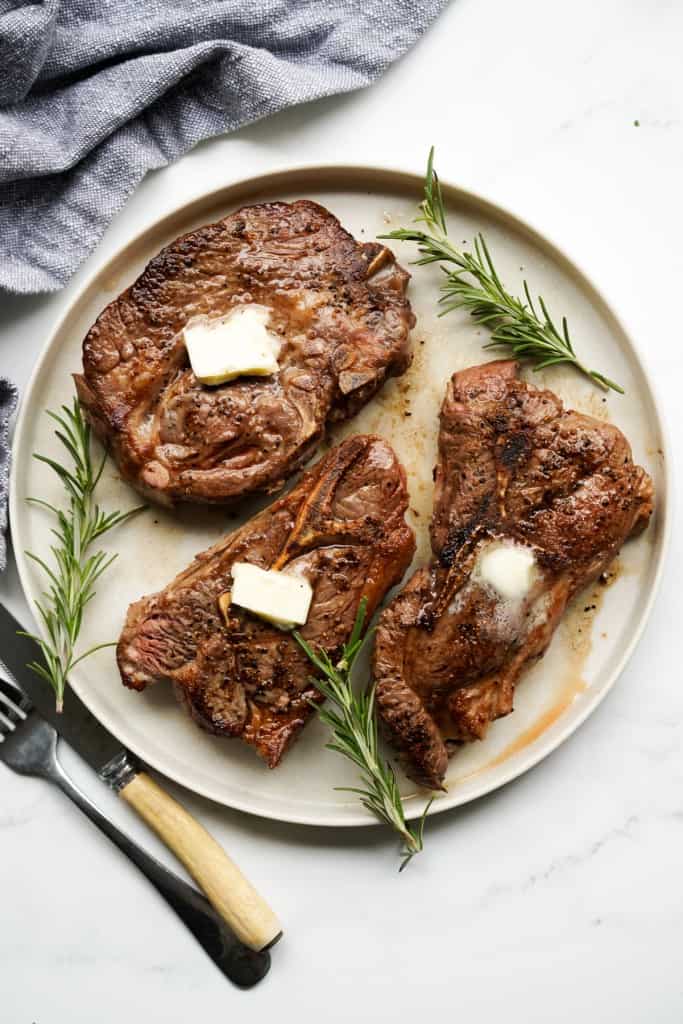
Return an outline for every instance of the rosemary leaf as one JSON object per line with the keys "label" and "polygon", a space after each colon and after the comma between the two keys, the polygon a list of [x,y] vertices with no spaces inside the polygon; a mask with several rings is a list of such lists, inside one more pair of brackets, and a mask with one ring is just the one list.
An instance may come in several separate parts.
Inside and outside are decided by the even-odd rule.
{"label": "rosemary leaf", "polygon": [[38,453],[33,457],[51,468],[63,483],[68,499],[67,508],[60,509],[40,498],[27,498],[28,502],[54,515],[55,525],[51,531],[56,541],[50,548],[54,562],[52,568],[44,558],[27,551],[27,556],[37,563],[46,575],[48,584],[36,606],[46,632],[45,638],[26,633],[41,647],[45,665],[35,662],[28,666],[53,687],[58,712],[62,710],[66,685],[70,671],[87,656],[112,643],[99,643],[77,657],[75,647],[82,625],[84,610],[95,594],[94,585],[117,556],[100,551],[91,553],[90,548],[96,539],[141,510],[143,506],[124,512],[103,512],[95,502],[94,492],[103,470],[106,453],[95,471],[92,460],[90,428],[84,419],[78,400],[74,399],[72,407],[62,406],[59,413],[48,410],[48,415],[56,422],[55,434],[65,449],[72,465],[67,466]]}
{"label": "rosemary leaf", "polygon": [[475,321],[491,331],[491,340],[483,347],[508,349],[516,358],[532,360],[535,371],[559,364],[570,364],[603,390],[611,389],[623,395],[623,388],[602,373],[588,368],[576,355],[565,317],[560,328],[554,322],[542,297],[534,303],[527,282],[523,282],[524,299],[508,292],[498,275],[485,239],[481,233],[474,239],[474,251],[460,251],[449,241],[441,187],[434,166],[434,150],[432,146],[429,156],[420,213],[414,222],[426,224],[427,231],[418,228],[398,229],[378,237],[417,243],[419,252],[418,265],[441,264],[445,275],[441,287],[441,316],[463,307]]}
{"label": "rosemary leaf", "polygon": [[332,737],[326,746],[352,761],[359,769],[363,787],[336,787],[342,791],[352,792],[358,795],[364,807],[381,821],[395,830],[401,838],[403,858],[399,870],[403,870],[412,857],[423,849],[423,835],[425,818],[431,804],[430,799],[415,829],[411,829],[405,819],[403,806],[393,769],[380,753],[378,731],[374,702],[374,686],[365,693],[356,695],[352,687],[351,678],[354,663],[363,644],[363,628],[366,615],[367,602],[364,597],[360,603],[350,638],[343,649],[341,658],[335,665],[326,650],[314,651],[298,632],[294,632],[295,638],[321,676],[310,681],[327,699],[330,705],[319,708],[320,719],[331,728]]}

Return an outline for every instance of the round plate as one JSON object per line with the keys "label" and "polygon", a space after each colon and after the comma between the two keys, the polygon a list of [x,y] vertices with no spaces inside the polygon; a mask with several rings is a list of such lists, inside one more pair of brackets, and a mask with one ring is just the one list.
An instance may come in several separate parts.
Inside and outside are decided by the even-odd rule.
{"label": "round plate", "polygon": [[[582,359],[624,385],[626,395],[605,394],[567,367],[526,376],[555,390],[569,406],[616,423],[631,441],[635,458],[653,475],[658,509],[647,533],[624,547],[608,586],[599,584],[580,595],[558,630],[545,657],[525,675],[517,690],[514,713],[492,725],[485,741],[468,745],[450,763],[446,792],[434,799],[431,814],[462,804],[506,783],[545,757],[592,712],[616,680],[644,627],[658,582],[666,544],[667,485],[663,430],[652,390],[630,338],[596,290],[559,250],[510,214],[475,195],[444,185],[451,237],[464,247],[482,230],[503,280],[515,291],[526,277],[558,317],[566,315]],[[29,494],[62,503],[61,486],[48,468],[30,457],[33,451],[62,457],[46,411],[72,400],[71,373],[80,369],[82,337],[101,309],[136,278],[150,258],[175,237],[249,202],[309,197],[328,207],[357,238],[366,240],[412,220],[421,194],[422,178],[402,172],[359,167],[320,167],[289,170],[232,185],[182,207],[137,238],[89,280],[48,342],[27,389],[16,430],[13,463],[11,522],[22,584],[29,602],[37,598],[45,581],[23,551],[48,552],[50,515],[25,503]],[[358,783],[353,765],[324,748],[326,729],[315,719],[278,769],[270,772],[246,745],[204,734],[187,718],[166,686],[138,694],[122,688],[111,647],[84,661],[72,674],[71,685],[101,722],[147,763],[192,790],[231,807],[285,821],[334,826],[373,823],[354,796],[333,788]],[[412,368],[401,378],[392,380],[355,419],[332,432],[331,443],[351,433],[376,432],[389,439],[406,467],[411,498],[410,520],[419,537],[415,565],[427,562],[438,412],[447,379],[457,369],[492,358],[482,347],[488,336],[464,312],[437,319],[438,267],[414,268],[409,293],[417,317]],[[164,586],[198,552],[243,521],[220,509],[187,508],[172,512],[152,508],[104,538],[107,549],[118,553],[87,613],[79,649],[118,637],[129,603]],[[138,499],[108,462],[97,496],[106,510],[130,508]],[[401,784],[411,818],[423,811],[426,796],[404,778]],[[413,245],[394,243],[399,260],[406,265],[416,256]]]}

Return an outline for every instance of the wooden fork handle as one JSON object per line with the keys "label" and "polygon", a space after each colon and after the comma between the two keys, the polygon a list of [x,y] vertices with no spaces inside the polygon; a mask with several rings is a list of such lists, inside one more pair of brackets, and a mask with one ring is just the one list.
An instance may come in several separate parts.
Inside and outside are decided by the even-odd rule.
{"label": "wooden fork handle", "polygon": [[118,790],[119,794],[157,834],[185,867],[204,892],[212,905],[243,943],[254,950],[262,950],[272,945],[282,933],[281,925],[268,905],[212,836],[175,800],[144,772],[138,772]]}

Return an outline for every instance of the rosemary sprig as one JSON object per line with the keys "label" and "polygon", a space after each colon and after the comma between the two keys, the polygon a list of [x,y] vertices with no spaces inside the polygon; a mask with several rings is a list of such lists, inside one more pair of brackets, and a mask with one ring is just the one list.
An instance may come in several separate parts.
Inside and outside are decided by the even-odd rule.
{"label": "rosemary sprig", "polygon": [[51,567],[43,557],[27,551],[27,555],[41,567],[48,579],[47,589],[43,591],[43,600],[35,602],[47,634],[47,639],[26,632],[41,648],[45,662],[33,661],[29,667],[50,684],[55,692],[57,712],[63,709],[64,693],[69,674],[78,663],[99,649],[113,645],[109,643],[98,644],[76,657],[75,647],[82,625],[84,610],[94,595],[94,584],[117,556],[100,551],[89,553],[95,540],[139,511],[141,507],[122,513],[117,511],[106,513],[95,503],[94,492],[104,468],[106,452],[96,470],[93,464],[90,447],[90,429],[84,418],[78,401],[74,399],[72,407],[61,406],[61,414],[47,410],[56,425],[55,433],[68,454],[72,464],[70,468],[46,456],[34,453],[34,458],[50,467],[62,481],[68,496],[68,505],[65,511],[42,499],[27,498],[30,503],[48,510],[56,519],[52,532],[56,540],[50,548],[54,561]]}
{"label": "rosemary sprig", "polygon": [[444,202],[438,176],[433,166],[434,152],[433,146],[429,155],[420,215],[415,222],[426,224],[428,231],[415,228],[393,230],[380,238],[417,242],[420,256],[416,264],[442,263],[445,276],[441,289],[442,316],[458,308],[467,309],[475,321],[491,331],[491,339],[484,348],[508,348],[515,357],[531,359],[535,371],[563,363],[572,365],[604,390],[611,389],[623,394],[623,388],[601,373],[586,367],[576,355],[565,316],[560,329],[554,322],[542,297],[533,300],[527,281],[523,282],[524,299],[509,293],[500,280],[487,245],[481,233],[474,239],[474,252],[458,250],[448,239]]}
{"label": "rosemary sprig", "polygon": [[332,706],[319,708],[320,719],[332,729],[332,738],[326,746],[353,761],[360,770],[363,787],[336,787],[341,790],[358,794],[362,804],[381,821],[393,828],[401,837],[403,858],[399,870],[403,869],[413,856],[423,849],[423,831],[430,800],[414,830],[409,827],[405,819],[402,801],[392,767],[380,754],[377,722],[374,703],[374,685],[364,693],[354,694],[351,682],[353,666],[363,643],[363,627],[368,603],[364,597],[360,603],[351,635],[343,649],[341,658],[335,665],[326,650],[314,651],[296,630],[293,635],[323,678],[311,678],[312,683],[328,700]]}

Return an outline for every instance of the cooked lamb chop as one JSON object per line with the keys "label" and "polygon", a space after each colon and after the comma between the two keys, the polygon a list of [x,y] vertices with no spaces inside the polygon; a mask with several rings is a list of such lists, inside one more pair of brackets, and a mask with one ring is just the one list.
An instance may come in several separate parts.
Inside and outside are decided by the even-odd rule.
{"label": "cooked lamb chop", "polygon": [[[405,292],[409,276],[382,244],[356,242],[331,213],[312,201],[270,203],[242,208],[224,219],[185,235],[161,251],[132,286],[106,307],[86,336],[83,347],[84,373],[75,377],[79,398],[93,427],[110,448],[123,476],[150,498],[165,504],[183,501],[225,504],[255,491],[274,492],[309,458],[324,434],[326,423],[353,416],[377,391],[388,376],[403,374],[410,362],[409,331],[415,322]],[[281,338],[278,374],[262,377],[241,377],[216,387],[199,384],[190,367],[182,331],[195,317],[221,318],[235,307],[252,302],[270,310],[269,330]]]}
{"label": "cooked lamb chop", "polygon": [[[411,778],[430,788],[442,787],[449,755],[461,744],[484,737],[491,721],[512,711],[514,688],[526,664],[543,655],[570,599],[605,570],[625,540],[645,528],[653,507],[653,484],[645,471],[633,463],[629,444],[617,427],[564,408],[558,396],[518,380],[516,362],[497,361],[456,373],[450,381],[441,413],[434,511],[431,526],[433,564],[420,570],[381,615],[374,651],[377,706],[390,740],[399,751]],[[484,574],[484,556],[496,547],[511,547],[534,564],[527,589],[508,596]]]}
{"label": "cooked lamb chop", "polygon": [[392,585],[400,581],[414,553],[414,536],[404,519],[408,501],[404,471],[389,445],[380,438],[360,435],[349,438],[322,458],[292,491],[195,559],[194,563],[162,591],[131,605],[116,653],[124,685],[139,690],[158,681],[172,682],[178,697],[198,723],[215,734],[240,737],[253,746],[270,767],[275,767],[313,712],[311,702],[321,698],[310,682],[310,664],[293,637],[229,602],[223,615],[218,600],[231,589],[231,568],[236,561],[303,574],[314,588],[308,620],[300,631],[310,644],[336,652],[349,637],[361,597],[367,597],[369,617]]}

